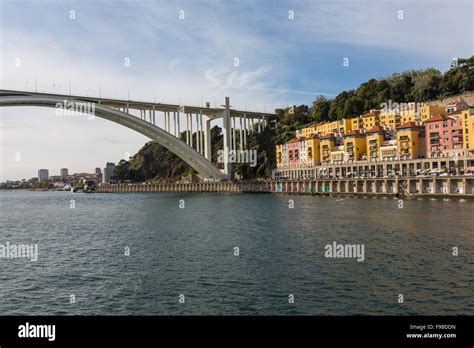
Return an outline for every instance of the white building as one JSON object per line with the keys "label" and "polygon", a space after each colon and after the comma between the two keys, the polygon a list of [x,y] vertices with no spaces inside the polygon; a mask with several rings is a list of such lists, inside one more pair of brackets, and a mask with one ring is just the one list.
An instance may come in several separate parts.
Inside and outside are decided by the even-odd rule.
{"label": "white building", "polygon": [[115,164],[110,162],[107,162],[106,166],[103,170],[103,172],[102,181],[105,183],[109,183],[114,174],[115,166]]}
{"label": "white building", "polygon": [[38,171],[38,180],[39,182],[49,180],[49,173],[48,169],[41,169],[39,170]]}

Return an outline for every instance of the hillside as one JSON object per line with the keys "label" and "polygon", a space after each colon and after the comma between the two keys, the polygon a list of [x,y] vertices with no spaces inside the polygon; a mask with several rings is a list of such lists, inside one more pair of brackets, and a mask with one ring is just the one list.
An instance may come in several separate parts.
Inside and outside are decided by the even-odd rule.
{"label": "hillside", "polygon": [[[469,105],[474,105],[474,56],[466,59],[461,59],[443,74],[437,70],[432,68],[416,71],[412,70],[394,74],[388,77],[379,79],[372,79],[349,91],[343,91],[331,101],[319,95],[309,108],[306,104],[289,108],[275,110],[278,127],[273,126],[260,133],[255,132],[249,135],[248,140],[249,149],[257,150],[258,157],[256,166],[252,167],[247,164],[233,164],[233,172],[242,179],[252,179],[269,177],[275,165],[275,144],[281,144],[293,138],[296,130],[311,122],[332,121],[336,119],[355,117],[374,108],[378,108],[382,102],[428,102],[441,105],[445,105],[461,96]],[[133,182],[139,182],[148,180],[159,181],[176,181],[187,175],[196,174],[194,170],[175,155],[157,143],[149,142],[136,154],[129,160],[121,160],[116,169],[117,180],[129,180]],[[224,146],[220,127],[216,126],[211,129],[212,153],[212,162],[217,165],[217,151]],[[184,139],[184,133],[180,136]]]}

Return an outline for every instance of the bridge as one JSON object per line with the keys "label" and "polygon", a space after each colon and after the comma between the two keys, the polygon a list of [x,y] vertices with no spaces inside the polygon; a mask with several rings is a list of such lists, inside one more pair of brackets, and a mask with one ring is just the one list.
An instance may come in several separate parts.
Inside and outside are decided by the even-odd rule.
{"label": "bridge", "polygon": [[[224,156],[224,170],[219,169],[211,161],[211,122],[223,118],[223,146],[224,154],[228,154],[230,150],[235,151],[248,149],[247,136],[253,132],[261,132],[275,116],[274,114],[231,109],[229,97],[225,97],[225,102],[221,108],[170,104],[74,95],[55,94],[12,90],[0,90],[0,107],[26,106],[55,108],[62,112],[77,112],[89,114],[123,125],[148,137],[166,148],[183,160],[199,173],[202,177],[217,180],[231,179],[231,164],[228,156]],[[185,140],[181,140],[181,133],[184,132]],[[163,127],[157,126],[161,118]]]}

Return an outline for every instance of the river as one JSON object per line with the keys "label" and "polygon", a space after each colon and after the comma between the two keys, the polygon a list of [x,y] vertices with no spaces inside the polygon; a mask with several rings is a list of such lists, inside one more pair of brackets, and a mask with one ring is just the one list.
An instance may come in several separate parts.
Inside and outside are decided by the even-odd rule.
{"label": "river", "polygon": [[[253,315],[376,315],[474,315],[474,201],[412,200],[271,195],[265,194],[130,193],[126,194],[51,192],[13,192],[0,192],[0,245],[37,244],[38,261],[22,258],[0,258],[0,314],[5,315]],[[335,243],[364,245],[364,259],[326,257],[326,246]]]}

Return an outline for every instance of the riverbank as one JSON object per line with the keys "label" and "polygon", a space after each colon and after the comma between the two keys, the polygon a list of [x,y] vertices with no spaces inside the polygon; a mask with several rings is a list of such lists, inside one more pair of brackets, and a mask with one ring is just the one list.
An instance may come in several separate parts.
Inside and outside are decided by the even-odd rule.
{"label": "riverbank", "polygon": [[406,178],[376,179],[334,179],[312,180],[280,181],[276,180],[247,182],[219,182],[197,183],[176,183],[158,184],[152,183],[130,184],[104,185],[98,187],[97,192],[117,193],[134,192],[195,192],[260,193],[291,194],[359,196],[415,197],[440,198],[446,197],[461,198],[474,198],[474,178],[460,177],[442,177],[422,178],[408,177]]}

